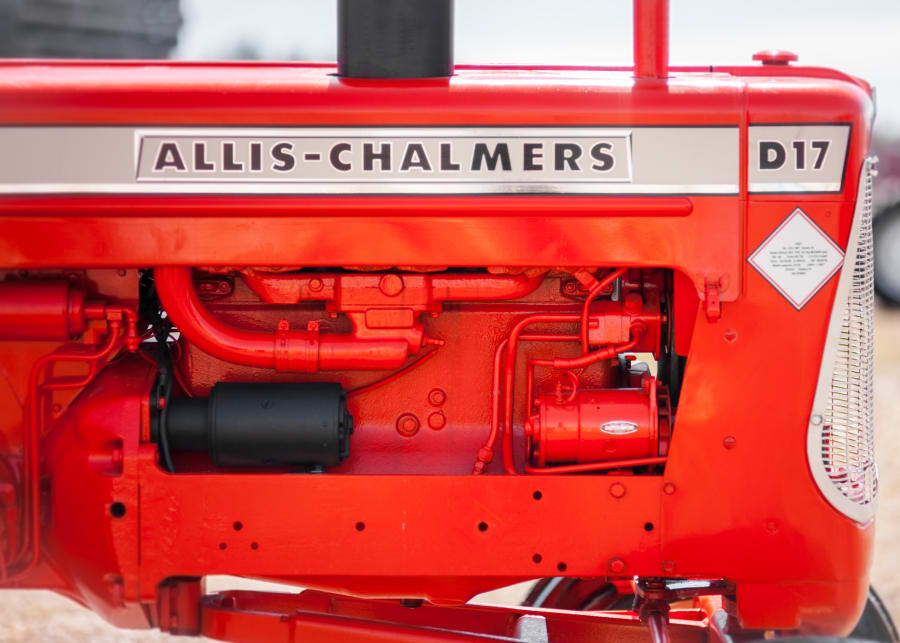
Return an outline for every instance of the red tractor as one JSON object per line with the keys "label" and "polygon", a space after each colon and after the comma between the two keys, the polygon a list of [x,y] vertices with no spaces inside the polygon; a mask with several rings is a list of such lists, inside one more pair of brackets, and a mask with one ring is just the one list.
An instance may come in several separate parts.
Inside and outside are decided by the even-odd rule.
{"label": "red tractor", "polygon": [[[5,587],[53,589],[123,627],[147,627],[232,641],[739,641],[790,635],[848,635],[867,603],[877,489],[872,416],[871,90],[865,82],[833,70],[795,65],[792,54],[766,50],[747,67],[669,67],[667,2],[635,0],[635,63],[627,68],[452,66],[452,0],[340,1],[338,65],[25,61],[0,63],[0,364],[4,379],[0,420],[0,581]],[[246,592],[205,593],[203,578],[216,573],[264,579],[311,588],[299,595]],[[540,578],[525,606],[485,607],[466,603],[479,592]],[[897,640],[886,618],[862,623],[883,640]]]}

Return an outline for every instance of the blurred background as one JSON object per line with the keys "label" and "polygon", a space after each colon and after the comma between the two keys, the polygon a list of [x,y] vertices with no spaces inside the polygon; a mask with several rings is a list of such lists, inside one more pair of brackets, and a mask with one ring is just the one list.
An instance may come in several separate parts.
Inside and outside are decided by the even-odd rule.
{"label": "blurred background", "polygon": [[[867,80],[876,87],[877,113],[873,150],[881,159],[876,187],[876,286],[881,302],[876,314],[876,421],[881,482],[873,582],[896,619],[900,621],[900,467],[893,466],[893,457],[900,448],[900,289],[900,0],[868,0],[852,3],[841,0],[756,0],[750,4],[717,0],[670,0],[670,60],[672,65],[751,64],[752,53],[768,48],[787,49],[799,55],[799,64],[836,68]],[[177,59],[333,61],[336,49],[336,0],[0,0],[0,57],[172,58]],[[455,0],[455,56],[457,64],[498,62],[590,65],[631,65],[631,3],[627,0]],[[124,632],[110,627],[93,614],[60,597],[46,592],[4,592],[0,597],[0,641],[178,641],[158,632]],[[484,598],[488,600],[518,600],[524,593],[519,586]],[[213,588],[234,587],[234,579],[215,579]]]}

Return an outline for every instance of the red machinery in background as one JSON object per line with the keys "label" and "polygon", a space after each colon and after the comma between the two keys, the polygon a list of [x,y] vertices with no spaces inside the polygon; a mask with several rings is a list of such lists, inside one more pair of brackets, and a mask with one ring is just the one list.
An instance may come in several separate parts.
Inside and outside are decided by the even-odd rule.
{"label": "red machinery in background", "polygon": [[[2,62],[0,77],[0,405],[0,583],[10,588],[53,588],[116,623],[234,641],[747,640],[784,634],[848,634],[866,603],[877,485],[872,437],[871,92],[867,83],[832,70],[799,66],[784,52],[762,52],[755,67],[668,67],[666,2],[635,0],[635,68],[452,66],[451,1],[340,2],[338,64]],[[203,578],[216,573],[266,579],[314,588],[297,596],[246,592],[205,595]],[[525,606],[504,608],[465,604],[474,594],[528,579],[540,579]]]}

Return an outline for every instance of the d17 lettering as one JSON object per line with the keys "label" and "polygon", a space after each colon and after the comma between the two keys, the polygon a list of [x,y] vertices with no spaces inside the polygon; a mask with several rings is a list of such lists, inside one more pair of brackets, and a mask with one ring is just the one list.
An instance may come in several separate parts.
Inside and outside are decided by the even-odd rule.
{"label": "d17 lettering", "polygon": [[[793,169],[800,170],[812,169],[817,170],[822,169],[830,144],[830,140],[793,140],[790,146],[793,158]],[[777,141],[759,141],[759,169],[764,170],[778,170],[783,168],[788,159],[788,152],[784,143]],[[813,157],[812,167],[808,167],[807,157]]]}

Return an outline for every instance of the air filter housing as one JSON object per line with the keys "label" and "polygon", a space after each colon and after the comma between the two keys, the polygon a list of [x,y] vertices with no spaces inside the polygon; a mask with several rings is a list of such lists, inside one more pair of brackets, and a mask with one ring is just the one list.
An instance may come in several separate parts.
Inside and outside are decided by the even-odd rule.
{"label": "air filter housing", "polygon": [[354,78],[424,78],[447,77],[453,75],[453,0],[338,0],[338,76]]}

